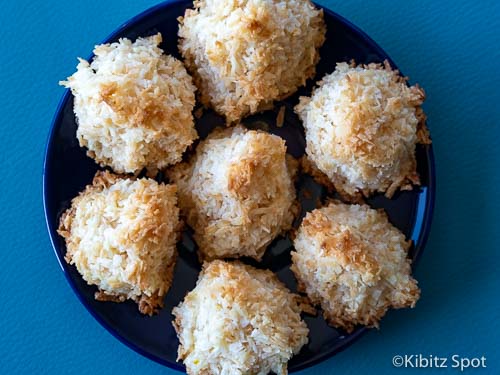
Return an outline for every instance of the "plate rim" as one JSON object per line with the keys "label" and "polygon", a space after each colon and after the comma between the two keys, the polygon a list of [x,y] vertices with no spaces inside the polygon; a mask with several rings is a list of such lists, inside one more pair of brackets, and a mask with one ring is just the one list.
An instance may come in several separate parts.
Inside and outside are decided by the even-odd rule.
{"label": "plate rim", "polygon": [[[84,299],[67,270],[68,265],[60,259],[57,249],[56,239],[58,235],[57,230],[49,217],[53,217],[53,212],[49,212],[47,191],[49,183],[46,174],[48,168],[48,160],[53,148],[53,141],[56,125],[60,122],[63,112],[62,110],[70,99],[71,94],[70,89],[66,89],[59,102],[51,122],[44,150],[42,181],[42,196],[45,222],[53,252],[68,283],[82,305],[103,328],[120,342],[134,351],[159,364],[178,371],[185,372],[185,366],[179,362],[171,362],[157,356],[141,348],[132,341],[121,335],[110,325],[104,321]],[[425,201],[422,223],[418,239],[415,244],[415,254],[412,263],[413,272],[424,251],[431,229],[436,197],[436,174],[435,161],[432,144],[424,146],[428,161],[427,169],[428,189]],[[100,44],[108,43],[114,40],[128,28],[132,26],[151,15],[166,8],[179,4],[184,4],[187,0],[165,0],[143,11],[124,22],[106,37]],[[388,54],[367,34],[361,29],[345,18],[332,10],[315,2],[311,1],[315,6],[348,28],[352,30],[381,55],[385,56],[391,66],[404,75]],[[298,364],[288,371],[291,373],[302,370],[313,366],[330,358],[349,347],[370,329],[361,327],[347,336],[343,343],[333,350],[324,353],[316,358]],[[92,59],[94,55],[91,53],[88,60]]]}

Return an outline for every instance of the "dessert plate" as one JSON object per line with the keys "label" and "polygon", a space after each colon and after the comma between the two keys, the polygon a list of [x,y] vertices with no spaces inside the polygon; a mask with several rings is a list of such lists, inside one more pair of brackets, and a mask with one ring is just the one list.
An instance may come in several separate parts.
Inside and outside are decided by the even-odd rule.
{"label": "dessert plate", "polygon": [[[200,268],[196,253],[196,247],[188,228],[184,233],[178,245],[179,255],[172,286],[165,299],[165,305],[159,315],[151,317],[141,315],[135,303],[129,301],[124,303],[99,302],[94,299],[95,286],[88,286],[73,266],[69,266],[63,259],[66,251],[63,239],[56,232],[60,215],[69,206],[71,199],[84,189],[99,168],[79,145],[75,135],[77,126],[73,112],[73,97],[67,89],[58,107],[52,125],[46,149],[43,178],[43,191],[46,222],[56,256],[70,285],[87,310],[113,335],[131,348],[149,358],[169,367],[183,371],[184,366],[176,361],[178,342],[171,320],[171,311],[195,285]],[[292,110],[300,95],[310,94],[314,82],[334,70],[336,62],[354,60],[358,63],[381,62],[387,59],[392,66],[396,67],[394,63],[380,47],[356,26],[328,9],[323,10],[328,31],[325,44],[320,51],[321,60],[317,68],[316,77],[297,93],[284,101],[276,104],[275,109],[244,119],[244,124],[251,128],[265,129],[282,137],[286,140],[289,153],[296,157],[303,156],[305,143],[302,125]],[[399,192],[390,200],[382,196],[376,196],[367,201],[371,206],[385,208],[392,223],[413,240],[410,256],[415,262],[421,254],[429,233],[435,196],[435,174],[432,146],[417,145],[418,171],[421,177],[421,186],[411,191]],[[104,42],[115,42],[122,36],[134,40],[140,36],[146,36],[161,32],[163,36],[162,49],[180,59],[177,49],[177,17],[184,14],[185,9],[192,6],[192,1],[167,1],[156,6],[131,19],[110,35]],[[288,363],[290,372],[311,366],[333,355],[351,344],[367,330],[361,327],[349,334],[328,326],[319,313],[317,317],[305,316],[310,332],[309,343]],[[250,262],[257,266],[272,269],[287,286],[295,290],[295,280],[289,268],[291,244],[290,239],[281,237],[274,241],[269,247],[261,263]],[[297,180],[297,192],[302,205],[302,214],[314,208],[318,201],[326,199],[326,191],[305,174]],[[211,111],[206,111],[197,122],[197,129],[202,139],[216,126],[223,124],[223,120]],[[286,108],[284,126],[276,127],[276,115],[283,104]]]}

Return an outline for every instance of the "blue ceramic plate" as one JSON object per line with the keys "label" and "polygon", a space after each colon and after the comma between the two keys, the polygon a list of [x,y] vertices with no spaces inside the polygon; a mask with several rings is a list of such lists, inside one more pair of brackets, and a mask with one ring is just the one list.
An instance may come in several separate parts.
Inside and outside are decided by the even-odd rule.
{"label": "blue ceramic plate", "polygon": [[[60,215],[69,205],[71,199],[84,189],[99,168],[78,145],[72,95],[66,90],[55,115],[46,150],[43,179],[45,212],[48,229],[56,255],[69,283],[85,307],[105,328],[126,345],[149,358],[174,369],[184,370],[183,364],[176,362],[178,341],[171,323],[172,318],[171,311],[195,285],[200,267],[195,254],[196,249],[188,229],[184,234],[178,248],[180,253],[174,277],[173,285],[165,299],[165,306],[159,315],[152,317],[142,316],[133,302],[120,303],[100,302],[94,300],[95,287],[87,285],[73,267],[64,262],[65,245],[63,240],[56,232]],[[415,243],[409,256],[415,261],[420,256],[429,233],[435,194],[435,178],[432,146],[417,146],[418,171],[422,181],[422,186],[411,191],[397,193],[391,201],[380,195],[368,200],[373,207],[381,207],[386,210],[392,223],[405,233]],[[394,68],[394,63],[378,45],[354,25],[328,9],[324,9],[328,31],[326,42],[320,52],[321,58],[314,81],[333,71],[336,62],[355,60],[359,63],[380,62],[387,59]],[[191,6],[191,1],[173,1],[160,4],[137,16],[116,30],[105,42],[112,42],[121,37],[133,39],[161,32],[164,40],[161,46],[166,52],[179,58],[177,50],[177,17],[183,15],[186,8]],[[310,331],[309,344],[289,362],[289,370],[294,371],[308,367],[329,357],[348,346],[366,331],[361,327],[349,334],[327,326],[321,316],[313,317],[305,316]],[[305,144],[302,126],[292,109],[298,100],[298,96],[310,93],[313,81],[308,86],[276,107],[287,106],[285,126],[278,128],[274,126],[277,110],[253,116],[244,121],[247,126],[264,128],[286,139],[289,152],[295,156],[302,156]],[[271,245],[259,266],[273,270],[291,289],[295,291],[295,280],[289,268],[291,244],[289,238],[279,238]],[[296,185],[304,212],[314,207],[314,198],[304,199],[302,192],[305,188],[312,191],[323,200],[327,193],[307,176],[301,176]],[[214,126],[222,124],[222,119],[209,110],[196,124],[201,137],[205,137]]]}

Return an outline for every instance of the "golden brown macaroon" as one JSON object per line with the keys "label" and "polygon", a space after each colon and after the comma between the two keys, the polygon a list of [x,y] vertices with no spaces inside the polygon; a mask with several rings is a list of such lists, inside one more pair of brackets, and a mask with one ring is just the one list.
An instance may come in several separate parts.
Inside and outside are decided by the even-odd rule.
{"label": "golden brown macaroon", "polygon": [[178,164],[167,172],[170,179],[178,186],[179,206],[187,222],[194,230],[194,238],[199,247],[199,255],[201,259],[230,258],[245,256],[260,260],[264,253],[268,244],[281,233],[290,229],[297,210],[294,185],[292,178],[293,173],[287,166],[285,141],[279,137],[265,132],[250,130],[239,126],[232,128],[215,131],[197,146],[195,155],[187,162]]}
{"label": "golden brown macaroon", "polygon": [[396,69],[392,70],[389,65],[372,64],[355,66],[340,62],[333,73],[324,77],[310,97],[302,97],[295,110],[303,122],[307,144],[306,151],[310,164],[326,175],[340,194],[349,199],[361,195],[368,196],[375,192],[382,192],[390,198],[398,188],[411,189],[413,184],[419,184],[419,177],[416,170],[415,148],[417,143],[431,143],[425,125],[425,116],[421,108],[425,96],[424,92],[418,85],[409,87]]}
{"label": "golden brown macaroon", "polygon": [[219,113],[225,116],[229,123],[236,122],[245,116],[269,108],[275,100],[281,100],[292,94],[310,78],[315,75],[315,67],[319,59],[319,49],[324,42],[326,29],[322,11],[317,9],[309,0],[204,0],[194,2],[194,9],[187,9],[184,17],[180,17],[179,39],[179,48],[199,90],[201,102],[206,106],[211,106]]}
{"label": "golden brown macaroon", "polygon": [[187,294],[183,302],[172,311],[175,318],[174,324],[180,343],[177,356],[185,363],[188,374],[220,375],[240,375],[267,374],[272,371],[279,375],[287,374],[287,363],[292,356],[300,351],[301,347],[307,343],[309,330],[301,317],[300,297],[290,292],[271,271],[257,269],[239,262],[228,262],[216,260],[210,263],[205,263],[195,288]]}
{"label": "golden brown macaroon", "polygon": [[296,251],[292,253],[292,269],[299,283],[299,290],[305,292],[313,304],[322,306],[324,318],[333,326],[342,328],[350,332],[358,325],[378,327],[379,322],[389,308],[414,307],[420,295],[416,280],[411,276],[411,261],[406,257],[410,243],[400,231],[389,223],[387,216],[383,211],[372,209],[366,205],[349,205],[338,202],[331,202],[328,206],[314,210],[307,214],[298,230],[294,243]]}
{"label": "golden brown macaroon", "polygon": [[130,299],[138,303],[140,312],[151,315],[163,306],[163,298],[170,287],[177,253],[176,246],[180,231],[179,210],[176,205],[176,186],[160,184],[150,178],[136,179],[124,178],[107,172],[97,172],[92,183],[77,197],[72,200],[71,206],[61,217],[58,232],[65,239],[67,251],[65,258],[68,263],[76,266],[78,271],[89,285],[96,285],[99,290],[95,296],[97,300],[108,300],[120,302]]}
{"label": "golden brown macaroon", "polygon": [[96,46],[94,50],[95,57],[90,64],[81,58],[77,68],[77,72],[60,84],[71,89],[74,96],[74,111],[78,121],[77,136],[80,146],[87,148],[89,156],[102,166],[108,166],[118,173],[138,173],[145,167],[151,174],[162,168],[180,161],[185,150],[197,137],[192,112],[195,102],[195,87],[182,62],[164,53],[158,46],[162,40],[161,33],[150,37],[139,38],[134,42],[124,38],[115,43]]}

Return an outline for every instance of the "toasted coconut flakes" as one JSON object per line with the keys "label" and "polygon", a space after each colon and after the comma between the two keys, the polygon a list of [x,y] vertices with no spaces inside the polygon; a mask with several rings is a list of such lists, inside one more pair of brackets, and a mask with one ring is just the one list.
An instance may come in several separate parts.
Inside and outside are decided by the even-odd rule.
{"label": "toasted coconut flakes", "polygon": [[194,111],[194,116],[196,119],[200,119],[203,116],[204,108],[201,106]]}
{"label": "toasted coconut flakes", "polygon": [[281,106],[276,119],[276,126],[278,127],[282,127],[284,123],[286,107],[285,106]]}

